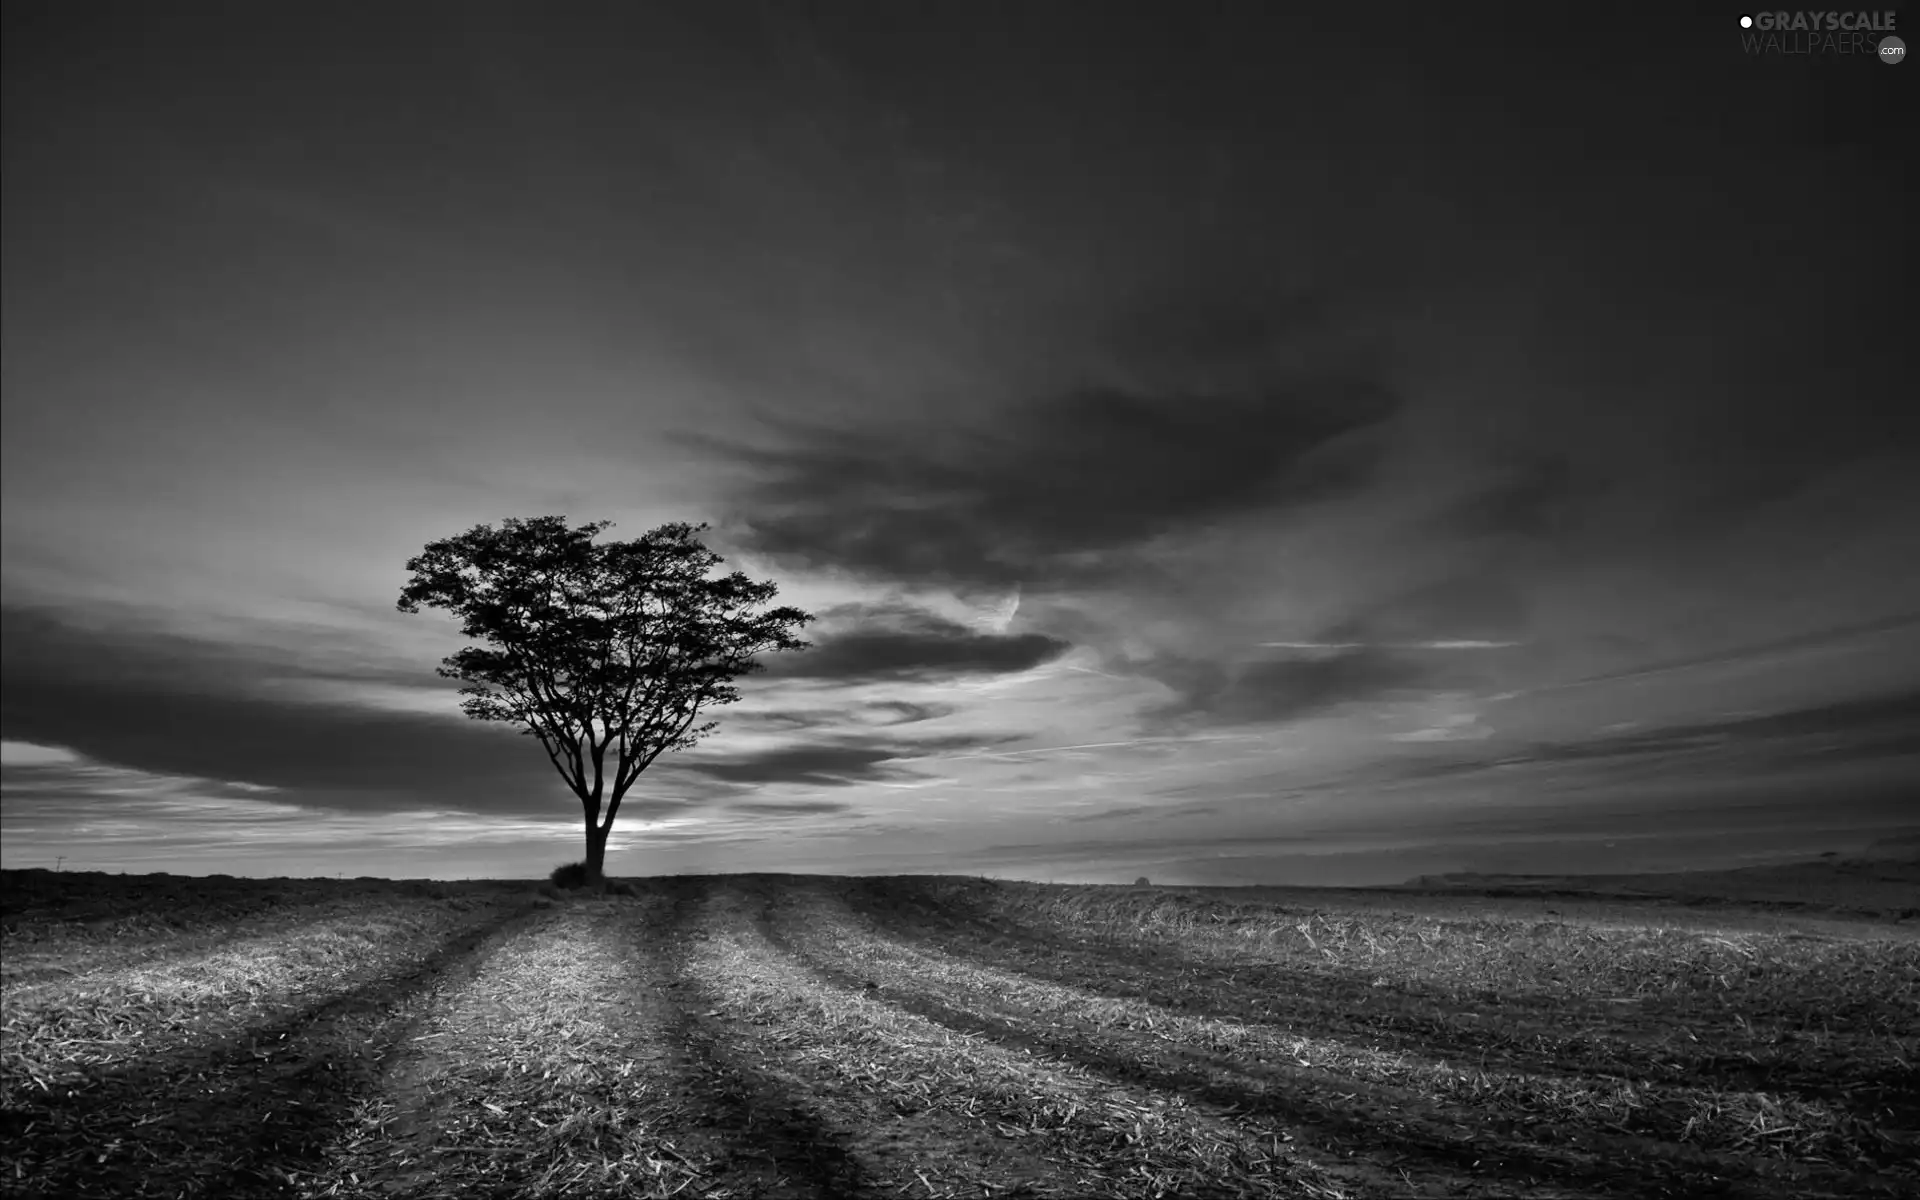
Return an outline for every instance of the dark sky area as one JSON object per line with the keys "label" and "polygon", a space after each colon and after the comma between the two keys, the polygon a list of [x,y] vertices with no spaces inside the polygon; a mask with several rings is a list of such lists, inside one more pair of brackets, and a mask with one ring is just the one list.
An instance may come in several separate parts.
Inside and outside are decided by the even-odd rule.
{"label": "dark sky area", "polygon": [[199,873],[537,876],[579,851],[578,806],[532,740],[466,720],[434,665],[463,643],[451,619],[394,611],[409,556],[474,524],[557,512],[631,538],[666,520],[710,521],[714,549],[817,614],[812,649],[770,662],[708,741],[643,775],[610,845],[609,871],[928,871],[1087,881],[1382,883],[1442,870],[1614,870],[1727,865],[1863,844],[1920,826],[1920,421],[1914,400],[1911,68],[1857,56],[1749,56],[1732,9],[1625,18],[1441,6],[773,4],[283,6],[55,3],[4,7],[4,863]]}

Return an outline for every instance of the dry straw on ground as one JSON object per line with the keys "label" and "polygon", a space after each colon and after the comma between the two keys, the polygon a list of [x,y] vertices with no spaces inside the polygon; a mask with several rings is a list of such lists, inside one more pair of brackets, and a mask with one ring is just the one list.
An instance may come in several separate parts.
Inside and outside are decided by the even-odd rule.
{"label": "dry straw on ground", "polygon": [[485,885],[68,879],[8,872],[5,913],[0,1173],[12,1195],[561,1196],[1059,1196],[1895,1197],[1920,1193],[1920,940],[1906,921],[1755,922],[1750,908],[1576,911],[1578,903],[1296,892],[1236,896],[1171,889],[1071,888],[928,877],[851,880],[772,876],[660,879],[594,893]]}

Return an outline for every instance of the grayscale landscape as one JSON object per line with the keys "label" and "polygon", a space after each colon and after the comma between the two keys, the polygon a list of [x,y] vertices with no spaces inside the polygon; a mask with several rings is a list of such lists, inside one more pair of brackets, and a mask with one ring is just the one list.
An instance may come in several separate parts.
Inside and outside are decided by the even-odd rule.
{"label": "grayscale landscape", "polygon": [[1080,1199],[1913,1200],[1920,1181],[1920,427],[1909,14],[1151,0],[414,0],[388,5],[6,0],[0,282],[0,1196],[60,1200]]}
{"label": "grayscale landscape", "polygon": [[9,1194],[388,1196],[1605,1196],[1898,1197],[1920,1188],[1920,856],[1691,875],[1450,881],[1384,889],[1076,887],[941,876],[688,876],[631,880],[589,895],[501,882],[226,880],[9,871],[4,878],[5,1038],[0,1065]]}

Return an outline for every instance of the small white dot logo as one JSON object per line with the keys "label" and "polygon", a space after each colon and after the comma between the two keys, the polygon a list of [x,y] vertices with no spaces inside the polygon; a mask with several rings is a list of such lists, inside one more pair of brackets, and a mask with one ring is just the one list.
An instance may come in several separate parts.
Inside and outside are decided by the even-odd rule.
{"label": "small white dot logo", "polygon": [[1753,22],[1753,18],[1749,15],[1742,15],[1739,19],[1740,26],[1744,29],[1752,28]]}

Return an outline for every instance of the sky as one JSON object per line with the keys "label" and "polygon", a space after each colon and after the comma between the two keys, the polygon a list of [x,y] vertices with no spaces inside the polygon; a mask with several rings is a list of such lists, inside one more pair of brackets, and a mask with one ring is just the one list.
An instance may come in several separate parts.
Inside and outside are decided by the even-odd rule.
{"label": "sky", "polygon": [[1577,25],[1441,6],[1316,9],[1309,23],[1264,5],[732,4],[312,7],[10,3],[5,10],[0,860],[4,866],[239,875],[535,878],[581,854],[580,806],[531,738],[465,718],[436,664],[465,643],[449,616],[395,611],[407,561],[428,542],[513,516],[615,521],[606,539],[694,520],[725,559],[818,616],[806,651],[771,657],[704,744],[655,762],[628,797],[608,850],[609,873],[947,873],[1075,882],[1382,884],[1440,871],[1615,871],[1721,867],[1858,847],[1920,826],[1920,422],[1913,399],[1912,143],[1892,115],[1913,70],[1858,56],[1747,56],[1733,9]]}

